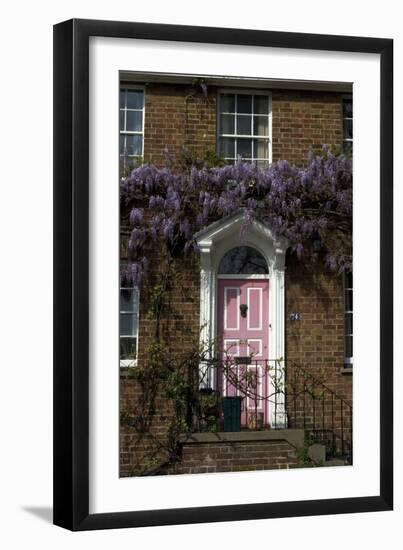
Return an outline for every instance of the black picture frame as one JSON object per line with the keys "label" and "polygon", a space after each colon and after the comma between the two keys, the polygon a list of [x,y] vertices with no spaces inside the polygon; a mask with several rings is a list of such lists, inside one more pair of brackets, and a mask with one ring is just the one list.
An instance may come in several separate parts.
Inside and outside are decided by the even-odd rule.
{"label": "black picture frame", "polygon": [[[194,523],[391,510],[393,503],[393,235],[393,39],[304,34],[281,32],[73,19],[54,25],[54,524],[72,530],[83,530]],[[264,503],[93,514],[89,513],[89,225],[89,38],[93,36],[303,49],[381,54],[380,188],[380,366],[380,490],[378,495],[336,499]]]}

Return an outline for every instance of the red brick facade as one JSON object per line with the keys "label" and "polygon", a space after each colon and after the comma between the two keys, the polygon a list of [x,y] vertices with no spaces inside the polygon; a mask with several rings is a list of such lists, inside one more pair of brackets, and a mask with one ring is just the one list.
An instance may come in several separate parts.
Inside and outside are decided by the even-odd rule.
{"label": "red brick facade", "polygon": [[[201,159],[207,151],[215,152],[217,148],[217,95],[220,91],[215,87],[209,87],[207,99],[190,86],[152,83],[145,86],[145,110],[144,161],[159,165],[164,163],[164,148],[178,155],[184,146]],[[335,151],[340,151],[342,142],[342,105],[341,94],[326,92],[272,90],[272,160],[286,159],[291,163],[300,164],[304,162],[309,145],[320,149],[325,143]]]}
{"label": "red brick facade", "polygon": [[194,87],[181,85],[149,84],[145,90],[145,121],[144,144],[144,161],[157,165],[164,164],[164,148],[173,154],[180,154],[184,147],[202,158],[207,151],[216,151],[216,94],[211,90],[207,99],[199,93],[195,95]]}
{"label": "red brick facade", "polygon": [[164,471],[169,474],[185,474],[250,471],[273,469],[288,469],[298,467],[299,463],[296,454],[295,448],[286,441],[240,441],[232,443],[225,442],[201,443],[185,443],[183,446],[181,460]]}
{"label": "red brick facade", "polygon": [[286,159],[291,163],[300,164],[305,157],[307,151],[310,145],[315,149],[321,148],[323,144],[329,145],[336,151],[340,151],[342,136],[342,109],[341,96],[338,94],[319,92],[274,91],[272,96],[273,136],[273,160]]}
{"label": "red brick facade", "polygon": [[[341,276],[325,272],[321,262],[314,268],[309,268],[289,254],[286,263],[285,296],[286,358],[290,363],[287,376],[291,381],[293,376],[293,362],[303,366],[313,375],[326,382],[326,386],[347,402],[345,406],[327,395],[316,403],[325,417],[328,426],[332,414],[332,421],[346,433],[351,427],[349,405],[352,401],[352,376],[342,372],[344,360],[344,337],[343,288]],[[199,158],[208,151],[215,152],[217,148],[217,88],[209,87],[207,99],[190,86],[152,83],[145,86],[144,160],[161,166],[164,161],[163,149],[179,154],[184,146]],[[317,148],[327,143],[334,151],[340,151],[342,136],[342,101],[340,93],[284,90],[272,90],[272,161],[284,159],[297,164],[304,163],[309,145]],[[164,466],[160,473],[189,473],[294,467],[298,464],[294,448],[285,442],[240,443],[230,449],[227,443],[208,443],[195,446],[185,444],[181,450],[181,461],[174,465]],[[163,400],[157,400],[149,435],[140,439],[128,418],[135,416],[142,398],[140,385],[122,371],[120,393],[121,419],[121,439],[120,472],[122,476],[151,472],[169,458],[164,449],[156,450],[155,437],[167,441],[167,431],[172,412]],[[170,315],[161,322],[161,332],[166,331],[167,340],[172,348],[189,349],[198,341],[200,324],[200,271],[198,257],[188,257],[186,261],[180,260],[175,271],[177,282],[169,291]],[[157,252],[152,259],[148,282],[141,291],[140,308],[138,362],[147,361],[147,347],[154,337],[155,324],[150,318],[151,289],[162,266]],[[300,401],[287,404],[290,408],[290,427],[302,428],[298,423],[304,408],[313,406]],[[301,315],[299,321],[290,321],[290,315],[297,312]]]}

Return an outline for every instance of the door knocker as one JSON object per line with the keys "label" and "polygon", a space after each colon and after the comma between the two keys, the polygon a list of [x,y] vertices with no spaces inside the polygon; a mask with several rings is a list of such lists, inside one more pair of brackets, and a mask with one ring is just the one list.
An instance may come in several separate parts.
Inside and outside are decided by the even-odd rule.
{"label": "door knocker", "polygon": [[247,314],[248,307],[247,304],[241,304],[240,307],[240,311],[241,317],[246,318]]}

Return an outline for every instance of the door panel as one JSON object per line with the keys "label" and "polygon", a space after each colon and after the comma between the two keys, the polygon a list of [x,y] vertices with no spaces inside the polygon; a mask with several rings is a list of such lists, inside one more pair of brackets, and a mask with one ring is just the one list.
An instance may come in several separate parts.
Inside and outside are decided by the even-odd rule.
{"label": "door panel", "polygon": [[240,319],[239,321],[240,312],[239,308],[240,304],[240,287],[232,287],[224,286],[224,328],[226,331],[231,330],[239,330],[240,326]]}
{"label": "door panel", "polygon": [[[243,397],[241,422],[243,426],[250,425],[250,415],[254,415],[256,421],[257,413],[266,426],[268,422],[268,410],[267,393],[268,383],[267,368],[269,333],[268,303],[269,297],[269,280],[240,279],[218,279],[218,309],[217,314],[218,334],[224,362],[227,366],[221,374],[221,388],[223,395],[239,395]],[[251,358],[246,360],[242,358]]]}

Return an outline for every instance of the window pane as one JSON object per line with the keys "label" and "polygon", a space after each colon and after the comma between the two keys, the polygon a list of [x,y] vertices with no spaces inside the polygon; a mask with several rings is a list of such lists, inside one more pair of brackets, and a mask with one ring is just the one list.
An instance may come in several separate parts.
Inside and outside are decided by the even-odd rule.
{"label": "window pane", "polygon": [[353,311],[353,293],[352,289],[349,289],[345,291],[345,310],[348,311]]}
{"label": "window pane", "polygon": [[345,287],[348,288],[353,288],[353,274],[351,270],[347,270],[346,272],[345,270]]}
{"label": "window pane", "polygon": [[244,159],[250,159],[252,156],[252,140],[242,139],[238,139],[237,144],[237,155],[242,157]]}
{"label": "window pane", "polygon": [[352,139],[353,135],[353,133],[352,120],[346,119],[344,120],[343,121],[343,135],[344,139]]}
{"label": "window pane", "polygon": [[129,176],[133,169],[139,167],[141,164],[141,157],[129,157],[126,155],[121,155],[120,158],[120,175],[123,179]]}
{"label": "window pane", "polygon": [[268,114],[269,110],[269,104],[268,97],[266,96],[254,96],[254,113],[257,114]]}
{"label": "window pane", "polygon": [[119,128],[120,130],[124,130],[124,116],[125,112],[124,110],[120,110],[119,117]]}
{"label": "window pane", "polygon": [[235,140],[232,138],[221,138],[220,141],[220,156],[226,158],[234,158],[235,156]]}
{"label": "window pane", "polygon": [[226,115],[221,115],[221,125],[220,130],[222,134],[234,134],[235,132],[235,115],[230,115],[224,114]]}
{"label": "window pane", "polygon": [[266,168],[269,164],[270,163],[266,160],[258,160],[257,162],[256,160],[256,165],[260,168]]}
{"label": "window pane", "polygon": [[125,106],[125,90],[120,90],[120,108],[124,108]]}
{"label": "window pane", "polygon": [[255,116],[254,119],[254,129],[253,131],[254,135],[258,135],[267,136],[268,134],[268,117],[266,116]]}
{"label": "window pane", "polygon": [[120,293],[120,311],[126,311],[137,312],[138,306],[138,294],[137,289],[131,288],[121,288]]}
{"label": "window pane", "polygon": [[240,113],[251,113],[252,111],[252,96],[250,95],[237,95],[237,112]]}
{"label": "window pane", "polygon": [[128,171],[126,170],[125,161],[125,157],[122,155],[120,155],[119,160],[119,171],[120,177],[125,178],[128,176]]}
{"label": "window pane", "polygon": [[143,114],[142,111],[127,111],[126,114],[126,131],[142,131],[142,118]]}
{"label": "window pane", "polygon": [[258,139],[254,140],[254,158],[264,159],[268,159],[268,140],[256,140]]}
{"label": "window pane", "polygon": [[123,135],[121,134],[119,138],[119,148],[120,154],[124,154],[125,148],[125,135]]}
{"label": "window pane", "polygon": [[142,136],[140,135],[126,135],[126,154],[129,155],[135,155],[139,156],[142,155]]}
{"label": "window pane", "polygon": [[349,157],[350,156],[352,155],[352,141],[344,141],[343,144],[343,151],[345,155]]}
{"label": "window pane", "polygon": [[346,335],[351,335],[353,331],[352,330],[353,326],[352,323],[352,313],[346,313],[345,316],[345,331]]}
{"label": "window pane", "polygon": [[137,315],[129,313],[128,314],[122,313],[120,315],[120,335],[129,335],[131,336],[137,334]]}
{"label": "window pane", "polygon": [[266,261],[260,252],[253,248],[248,246],[240,246],[232,249],[224,255],[219,265],[218,274],[268,274],[268,269]]}
{"label": "window pane", "polygon": [[252,117],[248,115],[238,115],[237,118],[237,134],[246,135],[251,135],[251,127]]}
{"label": "window pane", "polygon": [[353,109],[352,100],[343,100],[343,117],[352,118],[353,116]]}
{"label": "window pane", "polygon": [[349,358],[352,358],[353,356],[353,337],[351,336],[346,336],[345,339],[345,356]]}
{"label": "window pane", "polygon": [[136,349],[137,339],[134,337],[121,337],[120,340],[120,359],[135,359],[136,357]]}
{"label": "window pane", "polygon": [[143,91],[139,90],[127,90],[127,108],[130,109],[142,109],[143,107]]}
{"label": "window pane", "polygon": [[221,112],[234,113],[235,111],[235,95],[233,94],[222,94],[220,100],[220,110]]}

